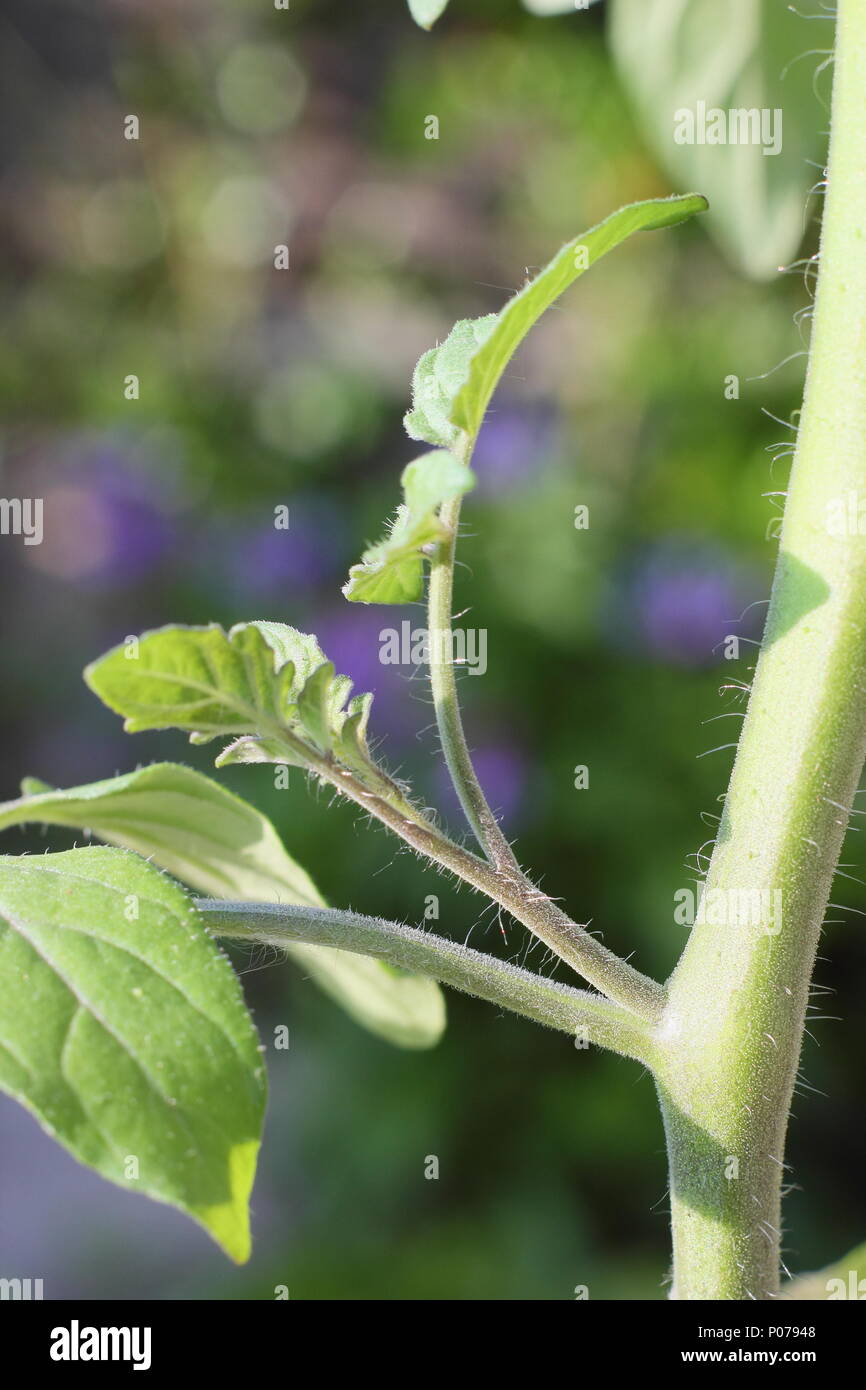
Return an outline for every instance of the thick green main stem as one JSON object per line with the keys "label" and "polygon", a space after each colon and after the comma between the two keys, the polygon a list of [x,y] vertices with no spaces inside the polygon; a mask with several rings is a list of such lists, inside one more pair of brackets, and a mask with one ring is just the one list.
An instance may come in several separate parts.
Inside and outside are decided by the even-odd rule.
{"label": "thick green main stem", "polygon": [[860,506],[866,519],[866,5],[860,0],[839,3],[830,159],[813,330],[804,403],[765,638],[705,891],[717,925],[696,925],[671,981],[663,1028],[667,1059],[657,1071],[669,1149],[674,1250],[674,1298],[769,1299],[779,1296],[780,1198],[786,1129],[818,939],[866,747],[866,541],[857,523]]}

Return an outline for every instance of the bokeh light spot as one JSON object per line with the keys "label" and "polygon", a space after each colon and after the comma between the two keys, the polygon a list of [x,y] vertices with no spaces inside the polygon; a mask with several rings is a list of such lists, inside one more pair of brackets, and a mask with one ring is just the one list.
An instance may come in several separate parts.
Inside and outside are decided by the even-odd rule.
{"label": "bokeh light spot", "polygon": [[225,119],[238,130],[248,134],[259,135],[273,133],[285,128],[295,120],[304,102],[306,83],[302,72],[287,52],[257,44],[240,44],[221,66],[217,79],[218,100]]}

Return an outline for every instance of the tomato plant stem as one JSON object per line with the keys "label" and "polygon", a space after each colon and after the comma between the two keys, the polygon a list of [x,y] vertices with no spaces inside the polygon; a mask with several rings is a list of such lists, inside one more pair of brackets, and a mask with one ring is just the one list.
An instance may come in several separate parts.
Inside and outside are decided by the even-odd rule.
{"label": "tomato plant stem", "polygon": [[817,946],[866,747],[866,544],[857,519],[866,508],[866,7],[858,0],[840,0],[838,15],[831,140],[812,339],[801,419],[766,630],[704,895],[716,908],[693,932],[671,980],[663,1023],[664,1059],[656,1069],[669,1149],[674,1250],[674,1297],[685,1299],[773,1299],[779,1292],[782,1185],[786,1129],[801,1046]]}

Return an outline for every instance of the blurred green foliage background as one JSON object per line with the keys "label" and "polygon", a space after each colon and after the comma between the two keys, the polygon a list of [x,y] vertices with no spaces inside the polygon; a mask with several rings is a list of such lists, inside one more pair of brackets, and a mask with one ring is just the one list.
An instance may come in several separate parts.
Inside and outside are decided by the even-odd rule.
{"label": "blurred green foliage background", "polygon": [[[207,769],[208,755],[167,734],[128,737],[80,683],[81,666],[127,634],[164,623],[273,618],[315,632],[340,668],[377,694],[372,723],[385,755],[460,832],[460,818],[443,776],[424,679],[378,663],[379,632],[421,611],[352,608],[339,595],[347,571],[397,502],[399,469],[417,452],[400,426],[414,360],[459,318],[492,311],[567,239],[625,201],[674,191],[646,149],[604,48],[603,7],[552,21],[529,17],[508,0],[457,0],[432,37],[414,28],[401,1],[294,0],[288,13],[256,0],[6,0],[2,15],[2,160],[4,495],[45,497],[46,535],[41,547],[3,537],[2,797],[13,797],[24,774],[71,786],[167,756]],[[497,397],[475,455],[479,486],[467,505],[457,608],[489,633],[489,671],[462,681],[467,726],[485,787],[542,885],[644,970],[665,977],[683,944],[673,894],[698,876],[732,760],[737,719],[708,720],[743,708],[733,684],[748,681],[755,645],[726,661],[724,637],[759,638],[774,556],[773,528],[787,471],[788,420],[800,401],[803,358],[763,375],[804,345],[793,316],[810,301],[801,274],[750,285],[730,270],[698,224],[635,239],[582,281],[533,335]],[[450,1030],[436,1052],[403,1054],[362,1033],[292,968],[260,950],[235,957],[264,1039],[288,1022],[291,1050],[268,1052],[272,1097],[254,1209],[255,1256],[235,1271],[181,1215],[112,1190],[55,1147],[11,1101],[0,1104],[0,1274],[45,1277],[47,1297],[269,1298],[279,1283],[296,1299],[568,1299],[584,1284],[593,1298],[664,1298],[667,1267],[666,1166],[651,1081],[634,1066],[450,994]],[[834,1259],[866,1233],[862,918],[861,856],[853,834],[817,983],[836,992],[809,1034],[791,1134],[786,1256],[796,1270]],[[497,918],[296,776],[279,792],[266,768],[221,774],[270,815],[332,903],[420,923],[427,894],[440,895],[439,931],[550,972],[554,967],[514,924]],[[73,837],[13,832],[6,852],[67,847]],[[290,506],[290,532],[274,531],[274,507]],[[126,114],[140,116],[140,140],[122,138]],[[126,374],[140,376],[140,400],[123,399]],[[273,268],[278,243],[290,246],[290,270]],[[590,506],[590,529],[574,529],[577,505]],[[436,1154],[441,1178],[424,1180],[425,1156]],[[574,790],[576,765],[589,766],[589,789]],[[424,138],[429,114],[439,117],[439,140]]]}

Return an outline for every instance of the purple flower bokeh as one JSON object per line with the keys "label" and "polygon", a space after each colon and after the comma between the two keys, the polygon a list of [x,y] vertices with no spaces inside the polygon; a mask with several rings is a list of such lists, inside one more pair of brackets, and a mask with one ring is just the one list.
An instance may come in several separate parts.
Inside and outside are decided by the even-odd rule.
{"label": "purple flower bokeh", "polygon": [[473,451],[473,472],[477,474],[479,494],[492,494],[517,490],[528,485],[548,459],[555,445],[557,419],[555,409],[543,402],[510,403],[497,401],[486,416]]}
{"label": "purple flower bokeh", "polygon": [[289,501],[289,528],[277,529],[270,517],[265,521],[246,522],[223,527],[223,568],[233,589],[243,594],[265,597],[281,593],[289,600],[293,592],[314,590],[342,571],[343,536],[344,526],[339,509],[321,499],[303,498]]}
{"label": "purple flower bokeh", "polygon": [[45,517],[44,549],[33,562],[59,579],[85,587],[134,586],[160,568],[177,548],[178,522],[165,486],[121,438],[100,437],[97,441],[79,440],[66,467],[40,482],[44,495]]}
{"label": "purple flower bokeh", "polygon": [[[511,742],[502,741],[473,744],[472,757],[477,776],[490,806],[501,821],[507,836],[522,822],[530,778],[530,769],[525,752]],[[443,760],[437,767],[435,778],[435,803],[456,820],[463,815],[458,798]]]}
{"label": "purple flower bokeh", "polygon": [[730,633],[748,635],[739,622],[745,603],[740,579],[731,560],[717,548],[677,536],[662,540],[646,552],[616,586],[614,630],[616,644],[635,639],[654,657],[686,666],[710,665],[718,659],[717,646]]}
{"label": "purple flower bokeh", "polygon": [[340,607],[329,608],[317,614],[310,622],[310,630],[315,632],[328,659],[334,662],[337,671],[350,677],[357,693],[372,692],[375,697],[370,732],[374,742],[387,733],[389,746],[409,745],[433,719],[425,669],[416,670],[408,666],[383,664],[380,658],[384,630],[398,628],[410,610],[404,607],[378,606],[345,603]]}
{"label": "purple flower bokeh", "polygon": [[100,495],[110,517],[111,550],[98,579],[133,585],[157,569],[177,547],[177,527],[175,521],[161,510],[157,498],[139,480],[120,474],[101,483]]}

